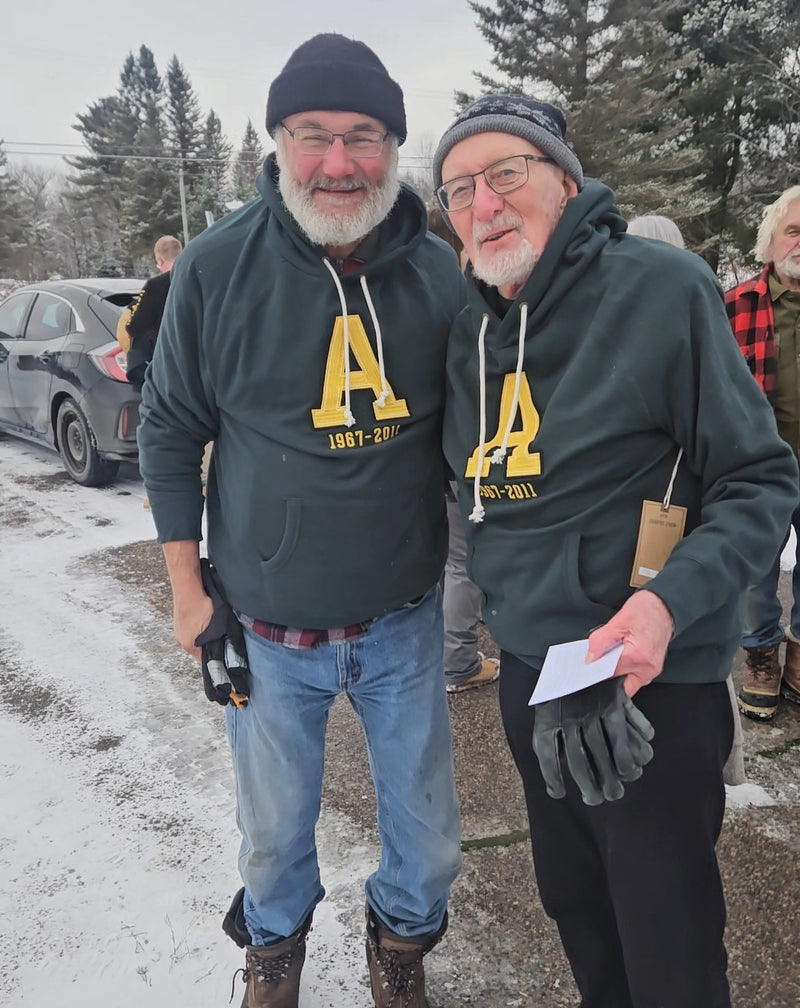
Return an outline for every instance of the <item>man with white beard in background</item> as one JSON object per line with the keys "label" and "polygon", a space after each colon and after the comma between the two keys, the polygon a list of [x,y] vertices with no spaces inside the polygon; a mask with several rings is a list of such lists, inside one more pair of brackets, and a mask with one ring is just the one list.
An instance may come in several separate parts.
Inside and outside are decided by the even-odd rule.
{"label": "man with white beard in background", "polygon": [[[464,283],[454,251],[427,231],[427,211],[416,194],[397,180],[398,147],[407,136],[402,91],[366,44],[325,33],[300,45],[269,89],[266,124],[277,145],[257,181],[258,197],[192,241],[176,266],[157,349],[145,388],[139,437],[141,467],[172,584],[176,639],[212,675],[208,649],[225,637],[247,657],[225,650],[237,703],[226,705],[242,841],[239,866],[244,884],[226,919],[226,931],[246,949],[244,1008],[297,1008],[300,974],[314,908],[323,897],[314,834],[320,808],[325,730],[329,710],[338,693],[346,693],[365,731],[376,796],[382,858],[366,883],[367,957],[376,1008],[426,1008],[422,958],[445,934],[449,888],[460,866],[459,828],[444,680],[440,579],[447,551],[441,431],[446,337],[464,298]],[[208,551],[218,592],[198,554],[203,506],[199,464],[207,441],[215,442],[207,490]]]}
{"label": "man with white beard in background", "polygon": [[[760,274],[730,289],[725,296],[726,307],[734,334],[753,374],[772,407],[781,436],[800,460],[800,339],[796,333],[800,319],[800,186],[793,186],[765,209],[753,253],[757,261],[766,264]],[[792,584],[792,605],[786,633],[781,626],[782,606],[778,593],[781,549],[764,579],[749,589],[745,604],[745,626],[741,643],[746,652],[746,675],[738,697],[740,711],[752,720],[771,720],[777,711],[780,698],[800,704],[800,562],[798,536]],[[786,538],[800,527],[800,511],[794,511]],[[779,650],[785,639],[786,649],[782,667]]]}

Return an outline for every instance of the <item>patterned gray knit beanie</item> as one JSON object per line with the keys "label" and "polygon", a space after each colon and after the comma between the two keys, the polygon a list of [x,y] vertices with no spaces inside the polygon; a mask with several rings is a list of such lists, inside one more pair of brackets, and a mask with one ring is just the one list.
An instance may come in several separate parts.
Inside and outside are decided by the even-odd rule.
{"label": "patterned gray knit beanie", "polygon": [[503,132],[522,137],[550,157],[573,178],[580,190],[584,182],[582,166],[574,152],[565,140],[567,129],[566,120],[561,110],[550,104],[520,96],[498,94],[482,97],[460,114],[443,135],[435,154],[433,166],[435,188],[442,184],[442,164],[449,151],[458,143],[468,137],[485,132]]}

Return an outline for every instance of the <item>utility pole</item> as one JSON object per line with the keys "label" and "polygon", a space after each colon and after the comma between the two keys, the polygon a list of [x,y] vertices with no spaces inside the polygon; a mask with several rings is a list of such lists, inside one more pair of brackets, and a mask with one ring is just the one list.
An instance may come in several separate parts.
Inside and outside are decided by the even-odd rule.
{"label": "utility pole", "polygon": [[179,159],[179,189],[184,245],[186,245],[190,239],[188,227],[188,220],[186,204],[183,167],[182,159]]}

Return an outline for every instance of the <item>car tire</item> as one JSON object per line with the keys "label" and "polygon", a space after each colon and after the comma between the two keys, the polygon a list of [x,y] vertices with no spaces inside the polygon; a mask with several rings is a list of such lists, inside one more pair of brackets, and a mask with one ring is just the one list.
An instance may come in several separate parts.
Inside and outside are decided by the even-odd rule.
{"label": "car tire", "polygon": [[68,397],[60,405],[57,417],[57,438],[60,455],[68,473],[73,480],[83,486],[96,487],[108,484],[116,477],[119,467],[119,461],[105,459],[100,456],[96,447],[96,438],[85,416],[75,401]]}

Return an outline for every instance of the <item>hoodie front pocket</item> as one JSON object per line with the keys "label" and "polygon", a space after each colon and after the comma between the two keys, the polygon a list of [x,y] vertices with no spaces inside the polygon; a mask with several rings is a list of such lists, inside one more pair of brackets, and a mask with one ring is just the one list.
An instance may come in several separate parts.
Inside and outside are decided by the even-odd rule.
{"label": "hoodie front pocket", "polygon": [[293,555],[297,544],[300,529],[302,508],[302,500],[289,498],[285,502],[285,521],[283,534],[277,550],[272,557],[262,561],[262,572],[271,574],[275,573],[283,567]]}

